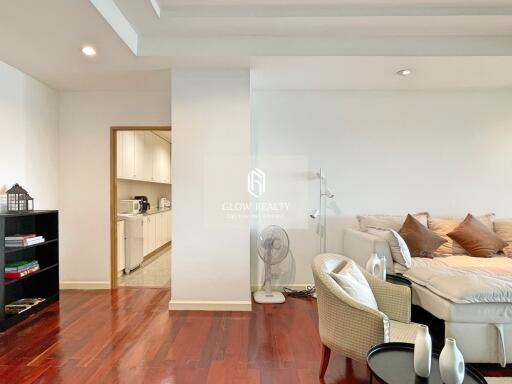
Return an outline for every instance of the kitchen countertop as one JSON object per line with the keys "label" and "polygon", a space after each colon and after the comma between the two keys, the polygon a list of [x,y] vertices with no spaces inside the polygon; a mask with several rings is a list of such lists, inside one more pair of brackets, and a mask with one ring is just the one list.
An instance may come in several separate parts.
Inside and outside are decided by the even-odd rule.
{"label": "kitchen countertop", "polygon": [[172,209],[168,208],[164,208],[162,209],[158,208],[156,209],[151,209],[144,213],[141,214],[145,216],[169,211]]}
{"label": "kitchen countertop", "polygon": [[117,217],[117,221],[122,221],[127,219],[132,218],[143,216],[147,216],[164,212],[171,211],[171,209],[170,208],[166,208],[162,209],[156,208],[158,209],[152,209],[144,213],[141,213],[133,215],[128,215],[118,214]]}

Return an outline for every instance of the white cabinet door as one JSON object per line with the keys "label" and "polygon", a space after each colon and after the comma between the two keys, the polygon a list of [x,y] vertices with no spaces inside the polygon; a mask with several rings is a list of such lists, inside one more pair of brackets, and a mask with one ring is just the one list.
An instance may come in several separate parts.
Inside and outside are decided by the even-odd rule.
{"label": "white cabinet door", "polygon": [[142,131],[133,131],[134,137],[133,139],[134,143],[134,172],[133,177],[138,180],[145,180],[145,133]]}
{"label": "white cabinet door", "polygon": [[144,179],[150,181],[154,181],[153,166],[153,160],[154,154],[153,156],[154,149],[155,139],[154,141],[155,135],[151,132],[144,132]]}
{"label": "white cabinet door", "polygon": [[154,219],[154,215],[150,215],[148,216],[149,224],[148,230],[149,246],[149,252],[153,252],[157,247],[156,242],[156,220]]}
{"label": "white cabinet door", "polygon": [[171,239],[171,213],[172,212],[169,211],[165,212],[163,217],[164,219],[164,243],[166,243],[170,241]]}
{"label": "white cabinet door", "polygon": [[125,222],[123,221],[118,221],[117,224],[117,269],[118,273],[122,272],[125,268]]}
{"label": "white cabinet door", "polygon": [[160,143],[161,139],[155,136],[154,144],[153,149],[153,177],[155,182],[161,182],[163,177],[162,175],[161,154],[161,147]]}
{"label": "white cabinet door", "polygon": [[150,240],[149,229],[150,231],[149,224],[149,216],[147,216],[143,218],[143,255],[145,256],[151,252],[150,249]]}
{"label": "white cabinet door", "polygon": [[162,212],[154,215],[155,216],[156,226],[156,246],[157,248],[161,247],[164,243],[164,236],[163,238],[164,231],[164,227],[163,229],[164,223],[163,216]]}
{"label": "white cabinet door", "polygon": [[168,183],[170,183],[170,143],[166,142],[164,142],[163,147],[163,182]]}
{"label": "white cabinet door", "polygon": [[122,131],[118,131],[117,133],[116,140],[116,151],[117,173],[117,177],[121,178],[124,177],[125,172],[124,171],[124,136]]}
{"label": "white cabinet door", "polygon": [[134,131],[119,131],[118,135],[122,136],[123,144],[123,171],[122,178],[134,178],[135,172],[134,165],[135,167],[134,156]]}

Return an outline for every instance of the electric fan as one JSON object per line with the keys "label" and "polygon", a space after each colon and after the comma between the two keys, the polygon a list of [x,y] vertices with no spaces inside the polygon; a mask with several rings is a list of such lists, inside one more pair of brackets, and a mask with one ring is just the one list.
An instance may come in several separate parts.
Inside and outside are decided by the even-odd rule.
{"label": "electric fan", "polygon": [[257,247],[259,255],[264,262],[265,266],[265,277],[263,289],[255,292],[254,295],[254,300],[258,303],[283,303],[285,299],[284,295],[280,292],[272,290],[271,281],[271,266],[282,262],[288,254],[289,250],[289,239],[285,230],[279,226],[273,225],[264,229],[259,235],[257,241]]}

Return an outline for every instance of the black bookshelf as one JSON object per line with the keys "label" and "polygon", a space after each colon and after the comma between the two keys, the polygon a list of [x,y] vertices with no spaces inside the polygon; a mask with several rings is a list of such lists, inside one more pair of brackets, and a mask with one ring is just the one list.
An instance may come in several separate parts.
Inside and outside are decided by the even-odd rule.
{"label": "black bookshelf", "polygon": [[[32,314],[59,299],[59,257],[58,234],[58,211],[34,211],[19,213],[0,213],[0,326],[1,332],[25,319]],[[4,280],[5,262],[13,262],[22,260],[37,260],[41,268],[37,271],[15,280]],[[19,233],[35,233],[44,237],[46,242],[25,247],[5,248],[5,237]],[[5,313],[5,305],[23,298],[37,298],[35,297],[45,298],[43,302],[19,314],[11,315]]]}

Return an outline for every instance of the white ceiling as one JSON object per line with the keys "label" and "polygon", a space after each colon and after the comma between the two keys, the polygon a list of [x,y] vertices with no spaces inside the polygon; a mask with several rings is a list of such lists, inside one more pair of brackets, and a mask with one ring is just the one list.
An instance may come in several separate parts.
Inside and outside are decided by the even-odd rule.
{"label": "white ceiling", "polygon": [[[57,89],[76,90],[91,90],[95,89],[108,90],[138,89],[169,90],[169,70],[172,60],[167,57],[137,57],[131,52],[89,1],[85,0],[46,0],[42,1],[26,0],[2,1],[0,8],[0,60],[12,65]],[[80,51],[83,44],[93,44],[97,49],[97,56],[93,58],[84,57]]]}
{"label": "white ceiling", "polygon": [[[197,0],[18,0],[2,2],[0,6],[0,59],[30,74],[57,89],[70,90],[157,90],[169,92],[170,67],[221,67],[252,68],[252,86],[260,89],[285,88],[364,89],[471,88],[512,87],[512,0],[321,0]],[[86,58],[79,52],[82,44],[93,44],[99,53],[93,58]],[[407,78],[399,78],[393,74],[403,67],[411,67],[415,74]],[[122,28],[131,30],[132,41],[128,42]]]}
{"label": "white ceiling", "polygon": [[[240,55],[250,56],[297,55],[388,55],[512,55],[512,0],[344,0],[271,0],[106,0],[114,2],[115,6],[138,36],[136,53],[140,56],[162,55],[181,56]],[[108,19],[111,12],[99,9]],[[115,21],[112,27],[119,28]]]}

